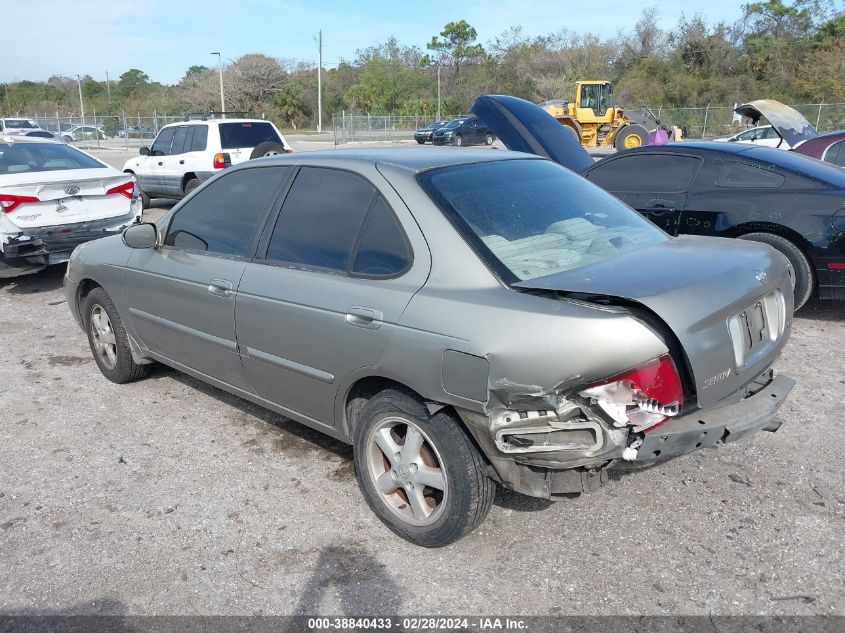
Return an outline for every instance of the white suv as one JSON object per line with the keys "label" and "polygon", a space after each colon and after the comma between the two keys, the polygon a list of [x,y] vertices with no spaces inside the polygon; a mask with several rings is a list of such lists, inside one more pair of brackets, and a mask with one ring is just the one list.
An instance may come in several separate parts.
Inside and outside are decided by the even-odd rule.
{"label": "white suv", "polygon": [[30,119],[20,118],[0,118],[0,135],[12,135],[23,134],[30,131],[41,130],[40,126],[34,121]]}
{"label": "white suv", "polygon": [[192,120],[168,125],[162,128],[150,148],[144,147],[140,149],[140,156],[126,161],[123,172],[134,174],[140,187],[143,207],[148,208],[150,198],[182,198],[221,169],[257,157],[286,153],[293,151],[273,123],[265,120],[245,119],[220,119],[216,120]]}

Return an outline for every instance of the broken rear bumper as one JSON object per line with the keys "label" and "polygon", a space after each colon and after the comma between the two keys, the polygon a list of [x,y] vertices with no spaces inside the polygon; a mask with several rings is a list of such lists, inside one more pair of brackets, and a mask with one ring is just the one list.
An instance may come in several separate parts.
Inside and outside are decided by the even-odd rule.
{"label": "broken rear bumper", "polygon": [[732,442],[761,429],[774,432],[780,427],[781,421],[773,419],[777,411],[783,403],[795,384],[794,380],[786,376],[778,375],[765,387],[753,395],[736,403],[676,418],[651,433],[647,433],[634,462],[646,463],[691,452],[701,448],[712,448],[724,443]]}
{"label": "broken rear bumper", "polygon": [[[458,410],[489,461],[492,475],[505,487],[530,496],[553,499],[557,497],[595,490],[606,478],[608,468],[643,466],[698,450],[738,440],[758,430],[777,431],[781,422],[773,419],[796,382],[787,376],[778,376],[771,379],[761,388],[730,403],[677,417],[649,433],[639,434],[643,441],[633,461],[622,461],[623,452],[632,439],[627,429],[615,428],[592,417],[589,421],[604,435],[593,450],[555,450],[525,454],[502,452],[496,445],[488,416]],[[771,370],[763,373],[771,376]]]}

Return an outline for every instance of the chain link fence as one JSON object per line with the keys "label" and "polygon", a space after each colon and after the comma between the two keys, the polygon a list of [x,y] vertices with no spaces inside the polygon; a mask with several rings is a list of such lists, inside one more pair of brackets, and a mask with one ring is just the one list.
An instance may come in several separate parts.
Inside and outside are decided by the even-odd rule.
{"label": "chain link fence", "polygon": [[[686,130],[686,138],[706,139],[732,135],[745,129],[746,125],[730,106],[700,107],[669,108],[655,107],[651,108],[662,125],[668,128],[675,125]],[[845,128],[845,103],[798,104],[789,106],[801,113],[821,133]]]}
{"label": "chain link fence", "polygon": [[[433,116],[358,115],[342,114],[337,114],[332,117],[332,131],[335,145],[353,142],[392,142],[413,140],[414,132],[435,120]],[[470,115],[442,116],[444,120],[466,117]]]}

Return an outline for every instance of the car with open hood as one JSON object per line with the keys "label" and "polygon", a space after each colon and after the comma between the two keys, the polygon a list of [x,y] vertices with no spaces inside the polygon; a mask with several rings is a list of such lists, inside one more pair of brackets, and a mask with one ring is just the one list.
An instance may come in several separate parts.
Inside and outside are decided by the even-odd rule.
{"label": "car with open hood", "polygon": [[[549,157],[610,192],[669,233],[735,238],[767,244],[788,258],[792,274],[794,306],[798,310],[813,294],[824,299],[845,299],[845,171],[829,164],[786,151],[737,143],[688,142],[638,148],[620,152],[596,162],[544,111],[530,102],[506,96],[487,96],[476,99],[472,111],[487,122],[508,148]],[[773,125],[780,125],[786,142],[798,144],[799,134],[814,135],[802,121],[777,116],[778,108],[767,111]]]}
{"label": "car with open hood", "polygon": [[794,383],[772,369],[791,331],[792,295],[787,260],[767,246],[724,239],[670,236],[609,194],[551,160],[524,153],[468,149],[408,148],[315,152],[243,162],[211,178],[158,220],[77,248],[68,265],[64,287],[70,311],[86,334],[97,366],[106,378],[119,384],[142,378],[156,360],[352,445],[359,486],[370,508],[392,531],[421,546],[442,546],[478,527],[491,506],[497,485],[551,500],[597,488],[610,467],[640,465],[737,440],[757,430],[777,430],[776,414]]}

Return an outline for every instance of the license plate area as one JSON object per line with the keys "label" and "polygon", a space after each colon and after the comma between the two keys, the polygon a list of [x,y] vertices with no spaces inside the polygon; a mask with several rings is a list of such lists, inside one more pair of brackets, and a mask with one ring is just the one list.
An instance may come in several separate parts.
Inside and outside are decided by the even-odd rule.
{"label": "license plate area", "polygon": [[731,316],[727,323],[732,343],[737,373],[755,364],[758,359],[766,354],[774,347],[784,331],[786,322],[785,303],[781,292],[777,290],[763,297],[740,312]]}

